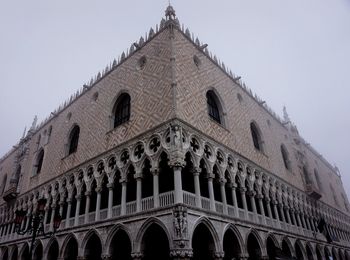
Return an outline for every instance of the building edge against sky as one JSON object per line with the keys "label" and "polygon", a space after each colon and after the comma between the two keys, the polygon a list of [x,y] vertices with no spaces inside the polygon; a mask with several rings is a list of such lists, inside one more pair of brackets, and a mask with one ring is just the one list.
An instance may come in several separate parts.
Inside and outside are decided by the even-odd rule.
{"label": "building edge against sky", "polygon": [[[169,7],[158,28],[151,29],[146,38],[142,37],[66,102],[51,114],[49,118],[37,126],[35,120],[31,128],[14,148],[0,160],[0,191],[3,199],[0,213],[2,218],[1,239],[2,249],[3,259],[6,253],[13,256],[16,249],[19,255],[26,250],[25,240],[14,234],[13,211],[20,208],[31,210],[39,197],[49,198],[45,220],[49,229],[54,210],[66,217],[57,239],[60,257],[65,257],[65,234],[70,231],[77,232],[77,237],[82,239],[77,254],[92,259],[86,249],[93,239],[99,239],[102,244],[100,253],[114,257],[116,253],[109,248],[115,236],[112,225],[128,217],[133,219],[131,224],[125,228],[134,246],[130,246],[134,259],[151,257],[155,252],[144,249],[150,246],[144,240],[145,235],[166,234],[169,241],[168,250],[175,259],[188,258],[200,259],[197,241],[207,243],[216,260],[230,255],[267,257],[275,251],[260,241],[269,239],[286,255],[309,257],[330,254],[345,260],[349,238],[349,205],[338,171],[301,138],[286,111],[282,120],[236,76],[187,29],[181,27],[173,9]],[[238,239],[239,249],[229,253],[224,241],[228,231],[215,222],[214,217],[221,218],[227,225],[234,224],[232,241]],[[316,231],[321,215],[326,221],[329,232],[337,242],[330,247],[323,235]],[[44,240],[38,242],[44,255],[49,253],[52,243]],[[159,217],[147,224],[146,217]],[[261,251],[253,252],[251,248],[256,247],[256,242]],[[86,228],[96,227],[96,235]],[[112,238],[102,236],[107,232]],[[273,236],[265,235],[272,230]],[[166,224],[157,224],[158,220]]]}

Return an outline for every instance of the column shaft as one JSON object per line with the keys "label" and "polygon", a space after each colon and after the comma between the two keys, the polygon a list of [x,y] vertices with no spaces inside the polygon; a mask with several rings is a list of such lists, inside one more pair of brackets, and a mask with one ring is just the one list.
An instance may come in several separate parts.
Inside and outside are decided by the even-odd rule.
{"label": "column shaft", "polygon": [[90,193],[88,192],[86,192],[86,200],[85,211],[84,222],[85,224],[89,222],[89,217],[90,201]]}
{"label": "column shaft", "polygon": [[121,215],[125,215],[126,213],[126,194],[127,184],[124,180],[124,182],[122,182],[122,191],[121,206]]}
{"label": "column shaft", "polygon": [[109,189],[108,200],[108,209],[107,218],[112,218],[112,214],[113,200],[113,186],[108,188]]}
{"label": "column shaft", "polygon": [[101,189],[97,190],[97,195],[96,206],[95,217],[95,221],[99,221],[100,219],[100,214],[101,198],[101,190],[99,190]]}
{"label": "column shaft", "polygon": [[215,201],[213,187],[213,179],[212,177],[208,177],[208,188],[209,192],[210,204],[210,210],[215,211],[216,209],[215,205]]}
{"label": "column shaft", "polygon": [[223,206],[223,213],[227,215],[228,211],[227,206],[227,202],[225,188],[225,182],[221,181],[220,183],[220,187],[221,195]]}
{"label": "column shaft", "polygon": [[68,228],[69,226],[69,220],[71,212],[71,205],[72,207],[71,203],[72,203],[70,199],[67,200],[68,205],[67,210],[66,220],[65,227]]}
{"label": "column shaft", "polygon": [[196,206],[200,208],[202,208],[201,200],[200,189],[199,172],[195,172],[194,175],[194,181],[196,200]]}
{"label": "column shaft", "polygon": [[179,167],[175,166],[176,167],[173,167],[174,174],[174,178],[175,194],[175,203],[183,203],[183,195],[182,186],[181,169],[183,168]]}
{"label": "column shaft", "polygon": [[140,212],[141,210],[141,205],[142,189],[142,180],[139,176],[136,180],[137,187],[136,194],[136,212]]}
{"label": "column shaft", "polygon": [[81,200],[81,196],[78,196],[76,197],[77,201],[75,212],[74,226],[78,226],[79,224],[79,216],[80,210]]}

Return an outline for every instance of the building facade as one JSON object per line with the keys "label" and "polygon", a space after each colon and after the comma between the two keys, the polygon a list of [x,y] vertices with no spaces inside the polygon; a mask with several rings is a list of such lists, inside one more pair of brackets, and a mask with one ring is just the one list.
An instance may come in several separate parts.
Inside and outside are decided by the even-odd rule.
{"label": "building facade", "polygon": [[33,259],[89,259],[120,259],[124,260],[175,259],[214,260],[225,259],[328,259],[350,260],[350,208],[338,170],[330,164],[301,137],[285,110],[283,120],[276,115],[214,56],[209,53],[207,46],[192,36],[189,30],[181,27],[173,9],[170,5],[159,26],[150,30],[147,36],[134,43],[119,59],[114,61],[39,125],[34,120],[33,125],[14,148],[0,160],[0,258],[4,260],[29,259],[30,235],[17,235],[13,221],[15,210],[26,210],[26,215],[21,228],[28,227],[40,198],[46,198],[44,221],[46,231],[53,230],[54,215],[58,213],[64,218],[56,234],[48,238],[38,237],[33,246]]}

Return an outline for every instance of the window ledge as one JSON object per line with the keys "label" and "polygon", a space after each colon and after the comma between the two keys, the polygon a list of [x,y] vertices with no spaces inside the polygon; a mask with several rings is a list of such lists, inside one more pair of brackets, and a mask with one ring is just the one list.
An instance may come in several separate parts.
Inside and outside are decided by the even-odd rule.
{"label": "window ledge", "polygon": [[209,120],[222,128],[228,132],[230,132],[230,131],[226,126],[221,123],[218,123],[216,120],[212,119],[209,115],[208,119],[209,117]]}

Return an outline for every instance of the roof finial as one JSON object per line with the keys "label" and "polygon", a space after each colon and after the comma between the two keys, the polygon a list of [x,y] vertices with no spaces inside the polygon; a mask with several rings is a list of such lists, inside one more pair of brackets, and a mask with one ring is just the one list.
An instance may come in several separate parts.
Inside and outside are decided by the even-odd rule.
{"label": "roof finial", "polygon": [[165,12],[165,17],[166,15],[167,20],[172,20],[176,18],[175,10],[174,9],[171,5],[170,0],[168,2],[169,4]]}
{"label": "roof finial", "polygon": [[285,105],[283,108],[283,113],[284,121],[287,123],[291,122],[290,121],[290,119]]}

